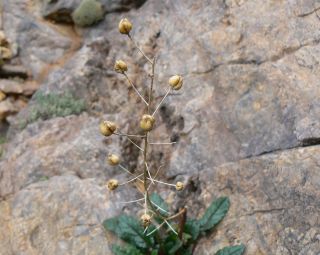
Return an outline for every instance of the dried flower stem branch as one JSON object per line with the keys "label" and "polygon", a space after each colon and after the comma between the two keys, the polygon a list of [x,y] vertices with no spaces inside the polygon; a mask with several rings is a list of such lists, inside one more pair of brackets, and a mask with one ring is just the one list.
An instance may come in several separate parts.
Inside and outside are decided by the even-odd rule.
{"label": "dried flower stem branch", "polygon": [[165,99],[169,94],[171,91],[171,87],[169,87],[165,95],[162,99],[160,103],[159,103],[157,107],[153,113],[152,116],[154,116],[158,110]]}
{"label": "dried flower stem branch", "polygon": [[136,87],[125,72],[123,72],[123,74],[126,78],[129,83],[133,88],[138,95],[143,101],[148,107],[149,105],[148,103],[140,93]]}
{"label": "dried flower stem branch", "polygon": [[140,199],[128,201],[121,201],[118,203],[126,204],[138,202],[144,200],[144,198],[142,198]]}
{"label": "dried flower stem branch", "polygon": [[170,145],[178,143],[176,142],[166,142],[168,143],[165,142],[161,143],[163,142],[152,143],[154,142],[149,142],[149,145]]}
{"label": "dried flower stem branch", "polygon": [[136,42],[131,36],[132,35],[128,34],[129,39],[130,39],[138,50],[146,59],[149,63],[153,65],[153,61],[148,57],[146,55],[141,49]]}
{"label": "dried flower stem branch", "polygon": [[127,184],[136,180],[136,179],[140,179],[138,178],[140,177],[144,174],[141,174],[137,176],[121,184],[119,184],[119,186]]}
{"label": "dried flower stem branch", "polygon": [[[177,184],[172,184],[157,180],[153,179],[153,181],[158,183],[166,185],[175,187],[176,185]],[[149,178],[148,177],[148,179],[149,179]]]}
{"label": "dried flower stem branch", "polygon": [[164,221],[173,232],[177,235],[178,235],[178,234],[171,225],[165,218]]}
{"label": "dried flower stem branch", "polygon": [[146,136],[144,135],[138,135],[130,134],[126,134],[115,132],[114,133],[116,135],[121,136],[132,137],[136,137],[143,138]]}
{"label": "dried flower stem branch", "polygon": [[144,150],[131,139],[128,137],[127,138],[128,140],[140,150],[143,152]]}

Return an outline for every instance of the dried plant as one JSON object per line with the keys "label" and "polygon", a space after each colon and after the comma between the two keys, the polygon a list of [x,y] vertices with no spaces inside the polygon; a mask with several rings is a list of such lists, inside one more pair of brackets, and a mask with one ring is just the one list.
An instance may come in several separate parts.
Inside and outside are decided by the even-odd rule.
{"label": "dried plant", "polygon": [[[103,121],[100,125],[100,132],[105,136],[115,135],[128,137],[126,138],[143,153],[143,173],[134,175],[120,163],[120,159],[118,155],[112,154],[109,155],[107,160],[110,165],[114,166],[119,165],[121,169],[132,175],[131,179],[124,183],[119,184],[117,180],[113,179],[109,180],[107,186],[109,190],[114,190],[119,186],[125,185],[131,182],[138,181],[142,182],[144,187],[143,196],[140,200],[131,201],[132,203],[144,201],[144,213],[141,217],[141,220],[145,228],[148,228],[154,216],[160,217],[164,223],[171,227],[173,232],[177,233],[168,221],[173,219],[184,213],[185,209],[174,215],[163,216],[165,215],[159,211],[165,212],[167,214],[168,212],[157,204],[150,200],[150,190],[152,185],[158,184],[162,184],[175,187],[177,191],[182,191],[185,185],[181,182],[177,182],[176,184],[172,184],[161,181],[156,178],[158,172],[152,176],[149,166],[148,159],[148,150],[150,145],[167,145],[174,144],[174,142],[156,143],[151,143],[149,140],[149,133],[153,130],[155,123],[155,117],[158,110],[166,98],[172,90],[178,90],[182,88],[183,82],[183,78],[179,75],[175,75],[170,78],[168,82],[168,88],[166,93],[162,99],[157,105],[153,111],[153,96],[155,73],[156,58],[151,59],[144,53],[130,34],[132,27],[131,22],[126,19],[122,19],[119,24],[119,32],[128,36],[138,50],[144,57],[150,65],[151,72],[149,75],[151,79],[148,95],[148,98],[144,98],[127,74],[128,68],[127,64],[122,60],[117,60],[114,66],[114,70],[125,77],[125,78],[145,105],[145,112],[141,118],[140,123],[140,127],[144,134],[124,134],[120,132],[117,132],[117,126],[115,123],[108,121]],[[143,149],[132,140],[133,137],[142,139],[144,144]]]}
{"label": "dried plant", "polygon": [[[142,172],[136,171],[133,173],[122,164],[120,156],[110,153],[107,157],[107,161],[109,165],[118,167],[127,173],[132,178],[122,183],[115,179],[110,179],[107,183],[107,187],[110,191],[114,191],[122,186],[135,182],[140,182],[143,186],[141,198],[122,203],[135,203],[143,207],[143,213],[138,224],[134,218],[128,216],[122,215],[118,217],[108,219],[103,223],[106,229],[115,233],[121,238],[130,244],[124,249],[119,246],[114,247],[113,252],[116,254],[150,254],[154,255],[159,254],[192,254],[195,248],[195,244],[200,235],[211,229],[221,221],[229,209],[229,202],[228,198],[220,198],[213,202],[204,215],[200,220],[187,220],[187,208],[182,208],[176,213],[171,214],[165,201],[156,193],[150,193],[153,189],[154,185],[160,184],[173,188],[178,192],[183,190],[186,185],[182,182],[170,183],[157,179],[161,166],[153,173],[149,167],[148,156],[150,146],[159,145],[171,145],[175,143],[170,141],[160,142],[150,142],[150,132],[152,132],[156,123],[156,115],[160,107],[171,92],[182,89],[183,83],[183,77],[179,75],[175,75],[169,78],[166,92],[162,99],[156,104],[153,96],[154,88],[156,57],[151,58],[147,56],[132,37],[130,33],[133,27],[131,22],[127,19],[122,19],[119,24],[119,32],[127,36],[128,38],[142,55],[150,66],[149,78],[151,79],[146,99],[127,74],[128,66],[126,62],[122,60],[117,60],[114,66],[114,70],[118,73],[123,76],[144,104],[145,108],[140,120],[140,128],[143,134],[125,134],[118,130],[117,124],[107,120],[100,123],[100,133],[107,137],[114,135],[124,137],[131,143],[140,150],[143,155]],[[243,253],[244,247],[242,245],[226,248],[238,255]],[[156,232],[160,232],[162,228],[165,228],[165,239]],[[142,146],[133,139],[141,139]],[[229,254],[221,250],[219,254]],[[171,223],[178,220],[178,224]]]}

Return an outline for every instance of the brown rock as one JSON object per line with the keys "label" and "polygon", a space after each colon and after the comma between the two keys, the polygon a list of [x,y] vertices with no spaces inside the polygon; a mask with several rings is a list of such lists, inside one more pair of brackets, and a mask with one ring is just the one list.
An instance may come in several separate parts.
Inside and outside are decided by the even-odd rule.
{"label": "brown rock", "polygon": [[5,47],[0,47],[0,54],[1,58],[7,60],[12,58],[12,53],[10,49]]}
{"label": "brown rock", "polygon": [[6,94],[2,91],[0,89],[0,102],[4,100],[6,98]]}
{"label": "brown rock", "polygon": [[18,108],[14,105],[13,100],[9,98],[6,99],[0,102],[0,120],[4,120],[7,116],[18,112]]}
{"label": "brown rock", "polygon": [[22,94],[23,92],[23,86],[22,82],[18,82],[13,80],[10,80],[0,79],[0,90],[7,94]]}
{"label": "brown rock", "polygon": [[39,83],[38,83],[34,81],[19,81],[3,79],[0,79],[0,90],[7,94],[22,94],[28,96],[32,95],[39,87]]}

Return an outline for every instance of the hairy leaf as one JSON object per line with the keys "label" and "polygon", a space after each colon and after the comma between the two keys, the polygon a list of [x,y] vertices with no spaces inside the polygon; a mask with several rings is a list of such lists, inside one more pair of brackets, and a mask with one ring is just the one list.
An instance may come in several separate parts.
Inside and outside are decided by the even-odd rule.
{"label": "hairy leaf", "polygon": [[119,238],[140,249],[146,250],[146,249],[154,246],[154,240],[153,236],[147,236],[143,233],[144,230],[139,221],[132,217],[123,214],[123,215],[105,220],[103,223],[104,228],[116,234]]}
{"label": "hairy leaf", "polygon": [[198,237],[200,233],[200,226],[197,220],[191,219],[189,221],[188,219],[184,227],[184,233],[191,235],[193,241],[197,240]]}
{"label": "hairy leaf", "polygon": [[153,204],[153,206],[157,208],[159,213],[164,216],[168,216],[169,215],[168,210],[169,212],[169,208],[167,204],[161,197],[161,196],[156,193],[152,193],[150,196],[150,199]]}
{"label": "hairy leaf", "polygon": [[190,247],[183,247],[180,249],[179,250],[179,254],[188,255],[192,255],[193,253],[192,249],[193,251],[193,246],[188,246]]}
{"label": "hairy leaf", "polygon": [[200,230],[203,231],[207,231],[211,229],[217,225],[225,216],[227,212],[229,209],[230,203],[228,198],[226,197],[221,197],[216,200],[212,202],[201,219],[198,222],[200,226]]}
{"label": "hairy leaf", "polygon": [[152,250],[151,255],[158,255],[158,250]]}
{"label": "hairy leaf", "polygon": [[181,246],[182,248],[182,243],[178,236],[176,234],[172,233],[164,240],[164,245],[163,245],[167,255],[173,255],[178,251]]}
{"label": "hairy leaf", "polygon": [[112,252],[116,255],[144,255],[138,249],[131,245],[121,246],[117,245],[113,245],[112,248]]}
{"label": "hairy leaf", "polygon": [[226,247],[218,251],[215,255],[241,255],[243,254],[245,250],[245,246],[241,244],[241,245]]}

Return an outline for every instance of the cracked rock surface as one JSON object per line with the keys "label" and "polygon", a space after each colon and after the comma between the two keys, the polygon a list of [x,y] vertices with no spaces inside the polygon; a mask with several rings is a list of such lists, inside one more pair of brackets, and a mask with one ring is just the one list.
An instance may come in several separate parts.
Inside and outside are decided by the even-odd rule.
{"label": "cracked rock surface", "polygon": [[4,255],[25,254],[109,254],[110,242],[100,225],[104,218],[113,216],[124,210],[116,201],[134,199],[137,192],[134,186],[123,192],[110,195],[103,186],[107,179],[114,177],[124,180],[128,177],[106,164],[105,157],[110,152],[122,153],[125,165],[132,171],[141,165],[140,151],[126,140],[117,138],[105,139],[98,134],[98,122],[103,119],[115,120],[123,132],[139,133],[139,118],[143,110],[143,104],[121,76],[112,71],[115,59],[124,59],[129,65],[128,73],[143,95],[146,90],[149,80],[146,74],[148,64],[127,39],[117,31],[118,21],[126,15],[134,25],[132,33],[148,56],[157,55],[155,98],[160,101],[165,92],[168,77],[177,73],[184,76],[184,86],[180,93],[169,96],[156,115],[156,127],[152,137],[153,141],[178,141],[173,147],[152,146],[151,168],[155,169],[166,162],[160,175],[170,181],[185,180],[188,186],[182,194],[173,195],[176,205],[187,204],[190,215],[196,217],[206,208],[214,197],[229,196],[231,200],[230,213],[218,228],[198,244],[196,254],[212,254],[222,246],[242,242],[247,246],[247,255],[316,255],[320,250],[319,202],[320,145],[320,0],[267,1],[251,0],[198,1],[186,0],[111,1],[104,20],[92,27],[78,28],[68,21],[61,24],[55,18],[62,14],[64,8],[75,8],[79,1],[47,1],[42,3],[26,0],[3,0],[3,28],[11,43],[18,44],[18,55],[23,65],[40,85],[40,92],[63,94],[69,92],[85,101],[88,106],[87,112],[80,115],[38,121],[21,130],[19,123],[32,114],[33,99],[10,123],[9,138],[0,161],[0,248]]}

